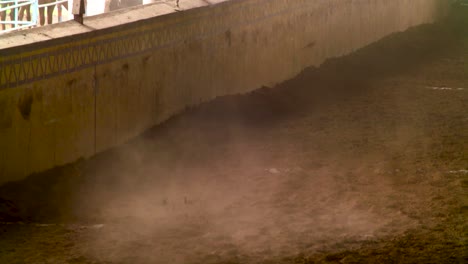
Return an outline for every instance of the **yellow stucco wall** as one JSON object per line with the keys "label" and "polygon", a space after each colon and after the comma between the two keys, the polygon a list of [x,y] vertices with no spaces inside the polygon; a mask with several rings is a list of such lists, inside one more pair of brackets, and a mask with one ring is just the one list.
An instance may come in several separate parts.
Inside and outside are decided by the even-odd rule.
{"label": "yellow stucco wall", "polygon": [[85,21],[86,27],[70,22],[38,29],[23,37],[18,33],[2,36],[0,43],[0,183],[23,178],[29,174],[72,162],[81,157],[88,157],[124,142],[186,108],[222,95],[248,92],[264,85],[269,86],[293,77],[307,66],[318,66],[328,58],[341,56],[376,41],[389,34],[420,24],[433,22],[441,16],[447,8],[446,0],[434,0],[258,0],[219,1],[214,6],[195,0],[185,0],[186,10],[174,10],[166,5],[152,5],[90,18]]}

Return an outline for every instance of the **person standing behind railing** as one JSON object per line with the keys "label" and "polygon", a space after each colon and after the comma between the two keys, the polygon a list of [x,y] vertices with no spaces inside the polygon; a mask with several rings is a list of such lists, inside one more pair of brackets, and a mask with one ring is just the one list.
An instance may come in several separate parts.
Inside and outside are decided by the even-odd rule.
{"label": "person standing behind railing", "polygon": [[[46,20],[45,13],[45,9],[47,9],[47,24],[52,24],[53,22],[53,13],[55,8],[55,4],[54,4],[46,6],[40,7],[39,8],[39,21],[41,26],[43,26],[44,25]],[[52,3],[56,2],[56,0],[39,0],[39,5],[51,4]]]}
{"label": "person standing behind railing", "polygon": [[19,21],[23,21],[24,15],[26,12],[26,19],[27,21],[31,21],[32,20],[31,15],[31,5],[27,5],[25,6],[21,6],[19,12],[19,16],[18,14]]}
{"label": "person standing behind railing", "polygon": [[64,3],[57,4],[58,14],[58,22],[62,22],[63,20],[62,16],[63,16],[62,12],[63,6],[68,12],[68,2],[64,2]]}
{"label": "person standing behind railing", "polygon": [[[52,25],[53,21],[53,13],[55,6],[55,4],[44,7],[39,7],[39,22],[42,27],[45,23],[45,9],[47,9],[47,23]],[[20,8],[19,15],[18,17],[20,21],[23,21],[24,13],[26,13],[26,17],[27,21],[31,21],[31,13],[30,8],[31,10],[31,5],[26,5],[28,6],[23,6]],[[39,5],[54,3],[57,0],[38,0]]]}

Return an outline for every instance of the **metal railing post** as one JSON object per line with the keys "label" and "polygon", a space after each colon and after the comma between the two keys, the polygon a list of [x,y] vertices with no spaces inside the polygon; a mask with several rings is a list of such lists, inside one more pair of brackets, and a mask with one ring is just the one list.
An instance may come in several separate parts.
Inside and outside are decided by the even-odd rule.
{"label": "metal railing post", "polygon": [[38,12],[38,0],[33,0],[32,4],[32,8],[31,23],[33,26],[37,26]]}
{"label": "metal railing post", "polygon": [[19,11],[20,7],[18,7],[19,1],[17,0],[15,0],[15,4],[14,2],[15,8],[13,8],[10,12],[14,11],[15,21],[14,28],[17,28],[18,27]]}
{"label": "metal railing post", "polygon": [[86,2],[83,0],[73,0],[73,3],[72,12],[74,16],[74,20],[81,24],[83,24],[83,15],[85,14],[86,10]]}

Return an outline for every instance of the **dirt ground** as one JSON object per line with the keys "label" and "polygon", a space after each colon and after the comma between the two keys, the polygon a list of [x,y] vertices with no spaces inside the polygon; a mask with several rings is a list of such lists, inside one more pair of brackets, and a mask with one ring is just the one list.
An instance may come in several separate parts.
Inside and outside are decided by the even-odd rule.
{"label": "dirt ground", "polygon": [[320,67],[307,69],[297,77],[273,88],[265,87],[249,94],[225,97],[189,110],[122,146],[95,157],[0,186],[0,263],[194,263],[206,264],[265,263],[305,264],[316,263],[468,263],[468,9],[458,9],[448,21],[436,25],[419,27],[387,38],[346,57],[330,60]]}

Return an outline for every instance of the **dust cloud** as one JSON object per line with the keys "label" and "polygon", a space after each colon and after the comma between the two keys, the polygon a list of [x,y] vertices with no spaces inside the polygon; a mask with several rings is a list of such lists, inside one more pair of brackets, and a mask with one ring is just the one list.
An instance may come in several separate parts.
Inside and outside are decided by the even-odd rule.
{"label": "dust cloud", "polygon": [[[127,257],[134,263],[188,263],[197,259],[217,261],[241,258],[242,262],[257,261],[263,257],[272,258],[297,254],[305,250],[315,250],[343,239],[365,240],[379,236],[378,232],[396,218],[410,226],[413,222],[396,210],[373,208],[370,198],[377,199],[379,195],[392,193],[388,180],[383,177],[369,178],[369,169],[363,159],[357,163],[364,167],[354,168],[355,160],[322,156],[311,148],[305,155],[297,153],[302,144],[290,146],[291,142],[272,142],[268,139],[236,137],[231,128],[224,131],[230,138],[213,146],[209,135],[202,137],[201,133],[213,133],[209,131],[182,129],[182,136],[172,132],[168,139],[151,139],[168,143],[155,147],[166,159],[152,155],[132,146],[122,149],[122,160],[114,173],[108,175],[108,166],[104,164],[103,171],[96,174],[95,182],[86,185],[83,190],[86,194],[79,202],[84,212],[92,211],[96,223],[106,223],[104,227],[85,242],[92,248],[117,253],[112,261],[118,262]],[[190,146],[191,136],[198,134],[200,142]],[[387,214],[400,216],[387,218]],[[397,231],[404,231],[407,227]]]}

